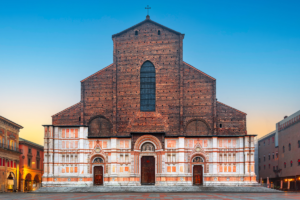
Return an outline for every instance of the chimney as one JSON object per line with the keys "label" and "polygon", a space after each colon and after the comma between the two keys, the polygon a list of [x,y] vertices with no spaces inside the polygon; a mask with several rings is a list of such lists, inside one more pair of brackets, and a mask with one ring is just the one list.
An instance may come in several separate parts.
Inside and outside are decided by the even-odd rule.
{"label": "chimney", "polygon": [[289,116],[284,116],[284,120],[285,119]]}

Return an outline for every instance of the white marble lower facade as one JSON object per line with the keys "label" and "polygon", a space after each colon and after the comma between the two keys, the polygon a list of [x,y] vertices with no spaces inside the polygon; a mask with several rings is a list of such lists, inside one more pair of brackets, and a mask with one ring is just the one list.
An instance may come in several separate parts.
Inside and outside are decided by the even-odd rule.
{"label": "white marble lower facade", "polygon": [[[45,126],[45,141],[43,186],[92,186],[96,184],[97,180],[101,177],[100,183],[105,186],[140,186],[144,180],[142,177],[142,157],[147,156],[146,158],[153,157],[155,162],[153,166],[154,185],[159,186],[190,186],[200,181],[200,185],[207,186],[232,185],[256,185],[256,177],[254,169],[254,136],[249,135],[241,136],[173,137],[165,137],[163,143],[156,137],[150,134],[146,134],[140,137],[132,144],[132,137],[118,137],[88,138],[88,127],[61,127]],[[196,178],[194,169],[202,170],[201,175]],[[96,176],[100,169],[102,175]]]}

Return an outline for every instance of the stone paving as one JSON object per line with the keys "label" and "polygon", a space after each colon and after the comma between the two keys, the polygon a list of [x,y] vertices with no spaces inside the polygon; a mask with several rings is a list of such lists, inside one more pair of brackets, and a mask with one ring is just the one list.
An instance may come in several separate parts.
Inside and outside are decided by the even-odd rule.
{"label": "stone paving", "polygon": [[72,199],[81,200],[95,200],[99,199],[104,200],[157,200],[163,199],[170,200],[194,200],[198,199],[217,200],[260,200],[295,199],[300,200],[300,193],[0,193],[0,200],[21,200],[19,199],[34,200],[38,199],[45,200],[74,200]]}
{"label": "stone paving", "polygon": [[174,193],[193,193],[191,192],[200,193],[225,193],[223,192],[232,193],[274,193],[276,192],[281,193],[282,191],[259,186],[251,187],[239,187],[217,186],[200,186],[202,187],[196,186],[179,186],[175,187],[169,186],[170,187],[164,186],[132,186],[134,187],[126,186],[120,186],[116,187],[110,186],[111,187],[105,186],[95,186],[91,187],[42,187],[35,191],[35,193],[58,193],[56,192],[63,193],[93,193],[93,192],[97,193],[101,192],[108,193],[135,193],[133,192],[142,193],[169,193],[167,192]]}

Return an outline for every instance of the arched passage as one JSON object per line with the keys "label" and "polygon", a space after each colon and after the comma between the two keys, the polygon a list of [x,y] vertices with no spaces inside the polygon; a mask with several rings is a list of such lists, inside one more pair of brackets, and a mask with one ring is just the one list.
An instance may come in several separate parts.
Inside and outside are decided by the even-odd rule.
{"label": "arched passage", "polygon": [[15,174],[12,172],[8,172],[7,181],[8,188],[6,188],[10,191],[13,191],[14,190],[16,185],[16,181]]}
{"label": "arched passage", "polygon": [[31,191],[32,189],[32,175],[29,173],[28,173],[25,178],[25,186],[24,191]]}

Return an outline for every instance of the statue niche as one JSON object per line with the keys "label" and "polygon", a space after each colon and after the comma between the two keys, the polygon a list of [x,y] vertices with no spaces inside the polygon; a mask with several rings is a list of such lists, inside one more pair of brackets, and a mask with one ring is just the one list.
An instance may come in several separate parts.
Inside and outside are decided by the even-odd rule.
{"label": "statue niche", "polygon": [[89,124],[89,131],[88,136],[91,137],[107,136],[111,136],[112,134],[112,123],[111,125],[110,121],[103,117],[96,117],[98,118],[94,118]]}
{"label": "statue niche", "polygon": [[154,152],[155,150],[154,145],[148,142],[144,144],[143,143],[141,150],[141,151],[146,152]]}
{"label": "statue niche", "polygon": [[188,124],[186,128],[186,135],[191,136],[195,136],[208,135],[209,133],[209,128],[203,121],[199,120],[194,120],[189,123]]}

